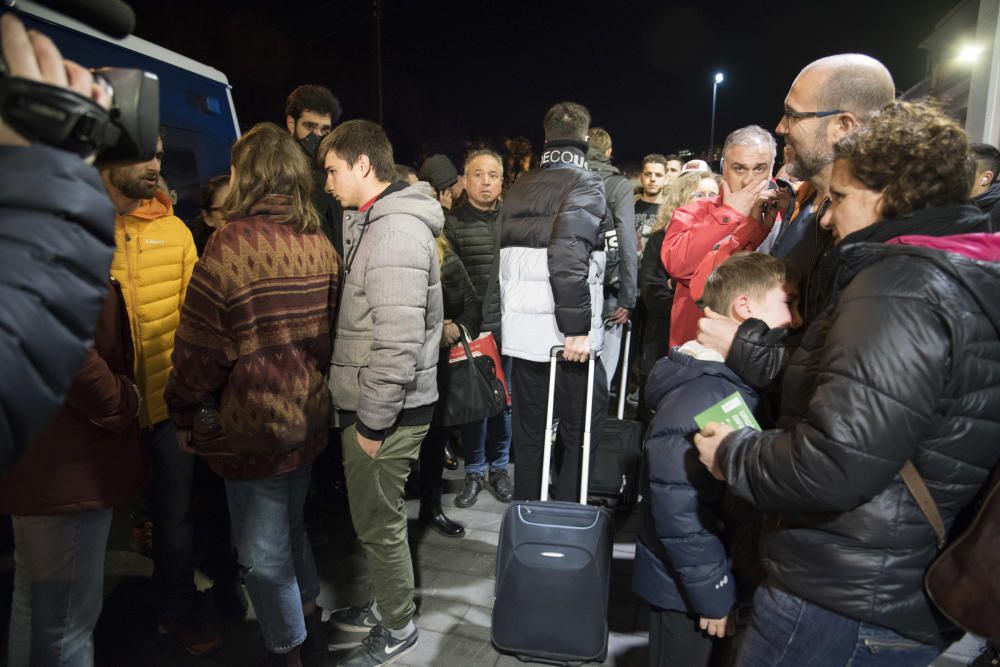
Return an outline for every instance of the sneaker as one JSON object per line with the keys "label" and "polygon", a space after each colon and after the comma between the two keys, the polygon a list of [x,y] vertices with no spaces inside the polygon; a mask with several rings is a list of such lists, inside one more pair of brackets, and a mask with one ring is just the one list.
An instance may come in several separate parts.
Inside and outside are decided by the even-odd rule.
{"label": "sneaker", "polygon": [[463,489],[457,494],[454,503],[457,507],[464,508],[474,505],[483,486],[483,475],[478,473],[466,473]]}
{"label": "sneaker", "polygon": [[351,651],[337,663],[338,667],[377,667],[391,663],[413,651],[416,646],[418,638],[418,632],[416,628],[410,636],[401,640],[394,639],[388,630],[377,624],[363,641],[361,645]]}
{"label": "sneaker", "polygon": [[188,653],[194,656],[206,656],[218,651],[222,645],[222,638],[213,627],[190,612],[174,618],[160,618],[158,628],[159,634],[174,635]]}
{"label": "sneaker", "polygon": [[333,610],[328,623],[333,627],[346,632],[369,632],[380,623],[372,611],[371,602],[362,607],[346,607]]}
{"label": "sneaker", "polygon": [[514,487],[513,483],[506,468],[498,470],[491,471],[489,475],[489,484],[493,491],[493,495],[501,502],[508,503],[512,500]]}

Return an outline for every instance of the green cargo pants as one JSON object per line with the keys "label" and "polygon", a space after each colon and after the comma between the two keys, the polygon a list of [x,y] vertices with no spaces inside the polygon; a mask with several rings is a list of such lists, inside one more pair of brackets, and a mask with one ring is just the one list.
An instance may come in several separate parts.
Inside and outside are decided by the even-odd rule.
{"label": "green cargo pants", "polygon": [[428,430],[428,425],[399,427],[386,438],[374,458],[369,457],[358,444],[356,425],[341,431],[344,465],[353,526],[364,548],[374,587],[375,599],[384,627],[391,630],[404,628],[414,614],[414,578],[407,534],[407,520],[404,499],[404,486],[413,462],[418,456],[421,443]]}

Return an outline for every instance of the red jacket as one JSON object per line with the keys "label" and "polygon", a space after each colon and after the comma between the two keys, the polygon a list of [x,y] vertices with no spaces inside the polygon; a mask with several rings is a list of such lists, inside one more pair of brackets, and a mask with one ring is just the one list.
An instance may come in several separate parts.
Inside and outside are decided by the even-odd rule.
{"label": "red jacket", "polygon": [[[697,322],[702,312],[696,305],[696,299],[700,297],[707,274],[698,270],[717,244],[731,235],[739,249],[753,249],[767,237],[768,229],[755,219],[743,216],[734,209],[721,203],[720,196],[701,200],[676,209],[667,228],[661,251],[661,259],[675,286],[670,328],[670,348],[696,338]],[[700,281],[696,284],[696,274]]]}
{"label": "red jacket", "polygon": [[38,439],[30,445],[12,469],[0,481],[0,512],[20,516],[68,514],[112,507],[132,498],[148,477],[146,460],[140,447],[137,416],[139,401],[133,378],[134,357],[129,324],[119,284],[114,279],[101,311],[93,344],[72,384],[66,402]]}

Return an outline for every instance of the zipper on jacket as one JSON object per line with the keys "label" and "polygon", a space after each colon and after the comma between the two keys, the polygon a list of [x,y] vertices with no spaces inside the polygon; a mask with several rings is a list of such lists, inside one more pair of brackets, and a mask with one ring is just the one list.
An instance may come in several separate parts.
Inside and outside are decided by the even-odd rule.
{"label": "zipper on jacket", "polygon": [[[128,277],[128,299],[131,306],[130,329],[132,333],[134,360],[135,380],[140,389],[140,393],[144,394],[146,386],[143,364],[143,349],[137,309],[135,278],[132,259],[129,244],[133,241],[133,237],[128,231],[127,225],[123,220],[122,224],[126,242],[125,254],[126,260],[126,273]],[[137,244],[141,240],[138,234],[134,238]]]}

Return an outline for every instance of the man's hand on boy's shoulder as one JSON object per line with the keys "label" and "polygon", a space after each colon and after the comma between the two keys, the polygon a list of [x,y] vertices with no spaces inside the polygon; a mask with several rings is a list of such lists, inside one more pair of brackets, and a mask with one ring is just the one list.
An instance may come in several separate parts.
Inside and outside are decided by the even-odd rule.
{"label": "man's hand on boy's shoulder", "polygon": [[697,343],[720,353],[723,357],[727,357],[737,332],[739,325],[737,321],[727,316],[716,313],[710,308],[706,307],[704,311],[704,316],[698,320]]}

